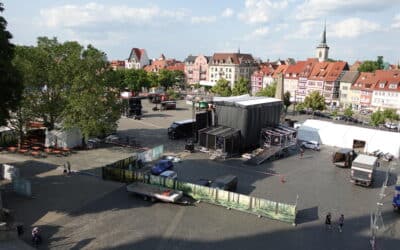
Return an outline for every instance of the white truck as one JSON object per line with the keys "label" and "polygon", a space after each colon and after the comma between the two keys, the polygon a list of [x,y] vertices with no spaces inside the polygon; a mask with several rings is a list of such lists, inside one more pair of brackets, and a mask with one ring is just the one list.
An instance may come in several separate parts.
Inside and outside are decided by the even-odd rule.
{"label": "white truck", "polygon": [[374,177],[376,168],[379,166],[379,162],[377,157],[363,154],[359,154],[354,160],[352,163],[351,170],[351,182],[357,185],[368,186],[372,184]]}

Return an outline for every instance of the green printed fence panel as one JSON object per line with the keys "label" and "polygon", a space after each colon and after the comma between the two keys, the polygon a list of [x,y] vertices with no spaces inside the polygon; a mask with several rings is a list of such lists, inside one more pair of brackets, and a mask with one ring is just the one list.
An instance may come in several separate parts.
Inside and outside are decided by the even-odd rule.
{"label": "green printed fence panel", "polygon": [[156,160],[160,158],[164,152],[164,147],[163,145],[159,145],[159,146],[153,148],[152,151],[152,160]]}
{"label": "green printed fence panel", "polygon": [[109,164],[108,166],[102,168],[103,179],[112,180],[123,182],[128,182],[139,181],[155,185],[162,186],[182,191],[185,195],[189,195],[195,199],[214,204],[246,212],[252,213],[269,218],[291,223],[294,224],[296,217],[296,205],[286,204],[236,193],[203,186],[170,179],[152,175],[144,174],[143,172],[126,170],[109,166],[114,164]]}

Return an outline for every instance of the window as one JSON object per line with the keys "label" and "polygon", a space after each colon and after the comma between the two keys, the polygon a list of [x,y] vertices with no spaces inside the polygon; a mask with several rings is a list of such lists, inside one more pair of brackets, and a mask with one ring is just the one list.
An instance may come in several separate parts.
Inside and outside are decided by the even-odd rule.
{"label": "window", "polygon": [[397,88],[397,84],[396,83],[392,83],[389,85],[389,89],[396,89]]}
{"label": "window", "polygon": [[348,90],[348,86],[344,86],[343,85],[342,90]]}
{"label": "window", "polygon": [[385,87],[385,83],[379,83],[379,88],[384,88]]}

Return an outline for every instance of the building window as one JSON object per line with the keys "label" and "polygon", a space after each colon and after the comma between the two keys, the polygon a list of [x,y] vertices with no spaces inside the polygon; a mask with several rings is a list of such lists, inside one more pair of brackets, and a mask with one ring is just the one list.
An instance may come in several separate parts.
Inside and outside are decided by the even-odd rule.
{"label": "building window", "polygon": [[393,83],[389,85],[389,88],[392,89],[396,89],[397,88],[397,84],[395,83]]}
{"label": "building window", "polygon": [[380,83],[379,86],[379,88],[384,88],[385,87],[385,83]]}

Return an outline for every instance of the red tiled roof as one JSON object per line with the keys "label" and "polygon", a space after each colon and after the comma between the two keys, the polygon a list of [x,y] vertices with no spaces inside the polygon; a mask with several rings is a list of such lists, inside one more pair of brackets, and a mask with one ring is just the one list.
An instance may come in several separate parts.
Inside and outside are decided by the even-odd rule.
{"label": "red tiled roof", "polygon": [[285,74],[287,69],[290,66],[288,65],[279,65],[279,67],[273,72],[272,76],[273,78],[277,78],[280,73]]}
{"label": "red tiled roof", "polygon": [[185,65],[184,63],[178,62],[180,63],[176,63],[172,65],[167,66],[166,69],[169,70],[173,70],[184,71]]}
{"label": "red tiled roof", "polygon": [[[374,78],[375,83],[373,87],[374,90],[387,91],[400,91],[400,70],[378,70],[376,71],[375,72]],[[380,84],[384,84],[383,88]],[[392,86],[395,85],[395,87]]]}
{"label": "red tiled roof", "polygon": [[227,63],[228,61],[232,61],[233,64],[239,64],[244,61],[248,61],[250,63],[254,63],[254,59],[251,54],[247,54],[231,53],[214,53],[213,57],[212,58],[211,63]]}
{"label": "red tiled roof", "polygon": [[348,63],[339,61],[340,62],[321,62],[315,63],[313,68],[308,78],[308,79],[312,80],[327,81],[336,81],[344,70],[348,68],[347,64]]}
{"label": "red tiled roof", "polygon": [[[305,61],[298,61],[297,63],[290,65],[288,65],[288,67],[285,73],[285,78],[294,79],[296,79],[300,77],[298,76],[306,77],[310,74],[313,67],[318,61],[318,60],[314,58],[310,58]],[[289,76],[287,75],[288,73],[289,75]]]}
{"label": "red tiled roof", "polygon": [[352,84],[351,89],[355,90],[368,89],[372,89],[374,86],[375,82],[375,78],[374,73],[368,72],[361,72],[359,76],[356,81]]}
{"label": "red tiled roof", "polygon": [[145,51],[144,49],[134,48],[132,48],[131,51],[129,58],[129,60],[130,58],[131,60],[133,53],[140,62],[141,58]]}
{"label": "red tiled roof", "polygon": [[111,66],[118,67],[124,67],[125,65],[125,61],[119,60],[112,60],[110,63]]}

